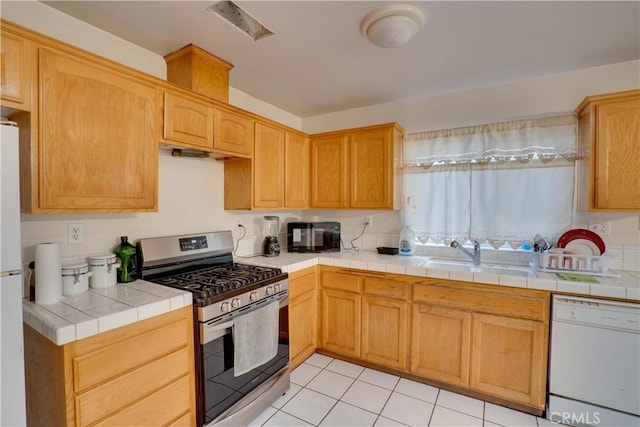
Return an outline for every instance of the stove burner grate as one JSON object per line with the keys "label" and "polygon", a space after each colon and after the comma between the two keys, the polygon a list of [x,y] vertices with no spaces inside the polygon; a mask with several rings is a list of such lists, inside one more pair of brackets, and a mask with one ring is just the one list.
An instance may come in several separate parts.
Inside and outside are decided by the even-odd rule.
{"label": "stove burner grate", "polygon": [[163,277],[157,277],[151,280],[155,283],[180,289],[191,291],[197,305],[207,305],[225,297],[237,290],[249,287],[282,275],[281,269],[244,264],[231,263],[201,268],[192,271],[169,274]]}

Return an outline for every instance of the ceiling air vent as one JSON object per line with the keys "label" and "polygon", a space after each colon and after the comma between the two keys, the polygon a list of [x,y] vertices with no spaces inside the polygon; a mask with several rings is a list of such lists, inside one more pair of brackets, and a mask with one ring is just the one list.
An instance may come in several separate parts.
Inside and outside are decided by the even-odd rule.
{"label": "ceiling air vent", "polygon": [[232,1],[219,1],[206,9],[211,12],[216,13],[246,34],[255,41],[274,34],[274,33],[242,9],[235,3]]}

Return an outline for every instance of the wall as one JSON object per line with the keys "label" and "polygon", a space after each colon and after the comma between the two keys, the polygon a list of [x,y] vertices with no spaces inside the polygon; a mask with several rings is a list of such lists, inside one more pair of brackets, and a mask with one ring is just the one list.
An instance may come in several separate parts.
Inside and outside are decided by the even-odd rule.
{"label": "wall", "polygon": [[[572,111],[585,95],[639,87],[640,60],[548,76],[541,78],[414,100],[379,105],[302,119],[235,89],[230,89],[230,103],[298,129],[311,133],[370,124],[395,121],[403,125],[408,132],[461,126]],[[223,163],[208,159],[173,158],[166,152],[161,152],[159,163],[159,212],[142,214],[80,215],[22,215],[23,252],[25,261],[32,259],[35,244],[46,241],[66,242],[68,223],[82,223],[84,227],[84,243],[77,245],[63,244],[63,256],[89,255],[106,252],[118,243],[120,235],[128,235],[131,240],[153,236],[226,229],[231,229],[237,239],[241,233],[236,223],[241,222],[247,227],[247,238],[240,243],[238,254],[249,254],[259,250],[262,231],[262,216],[268,213],[228,212],[223,209]],[[2,2],[2,16],[6,19],[162,78],[166,75],[166,65],[161,57],[35,1]],[[364,249],[372,249],[378,246],[395,246],[401,223],[401,212],[353,211],[292,211],[275,213],[284,221],[289,218],[342,221],[345,245],[362,231],[365,215],[373,215],[373,224],[355,244]],[[612,235],[606,239],[607,244],[635,248],[639,247],[638,215],[604,215],[612,221]],[[575,226],[584,226],[591,215],[576,214]],[[639,258],[637,250],[631,254],[630,266]]]}
{"label": "wall", "polygon": [[[640,87],[640,60],[632,61],[550,75],[539,78],[429,97],[348,110],[306,118],[303,122],[303,132],[314,133],[339,128],[346,128],[393,121],[400,123],[408,133],[465,126],[534,117],[541,117],[572,112],[586,96],[632,89]],[[625,268],[640,271],[640,214],[596,214],[575,212],[573,219],[573,228],[586,228],[589,221],[611,221],[611,236],[602,236],[611,252],[623,258]],[[395,224],[399,222],[396,213],[389,213],[376,220],[378,224],[388,222]],[[376,232],[375,223],[370,232]],[[535,201],[543,205],[544,201]]]}

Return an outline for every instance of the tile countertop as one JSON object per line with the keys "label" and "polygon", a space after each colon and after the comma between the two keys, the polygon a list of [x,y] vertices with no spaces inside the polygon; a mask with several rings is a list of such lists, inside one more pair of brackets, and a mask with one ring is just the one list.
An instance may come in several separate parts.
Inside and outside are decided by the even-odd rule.
{"label": "tile countertop", "polygon": [[[141,280],[125,284],[121,284],[105,289],[92,289],[80,295],[63,298],[60,303],[43,306],[23,300],[23,321],[58,345],[62,345],[187,306],[192,304],[192,294]],[[603,297],[640,301],[640,272],[621,272],[621,278],[596,277],[600,283],[592,284],[559,280],[554,273],[536,272],[537,278],[481,272],[477,273],[427,268],[429,257],[419,256],[380,255],[370,251],[362,251],[358,253],[348,252],[317,254],[302,254],[282,252],[279,257],[234,257],[234,262],[280,268],[290,273],[320,264],[348,268],[409,275],[544,290],[553,292],[578,294],[586,296]]]}
{"label": "tile countertop", "polygon": [[594,284],[560,280],[554,273],[535,271],[536,277],[523,277],[506,274],[495,274],[484,272],[477,273],[427,268],[429,257],[421,256],[380,255],[370,251],[360,251],[359,253],[349,252],[314,254],[282,253],[277,257],[235,257],[235,262],[282,268],[289,273],[313,266],[317,264],[389,273],[481,283],[526,288],[544,290],[559,293],[569,293],[597,297],[606,297],[636,301],[640,302],[640,272],[622,271],[620,278],[604,277],[595,277],[599,282]]}
{"label": "tile countertop", "polygon": [[23,321],[59,346],[162,314],[192,305],[192,293],[139,280],[125,284],[120,284],[104,289],[91,289],[79,295],[63,297],[60,303],[45,305],[38,305],[33,302],[23,300]]}

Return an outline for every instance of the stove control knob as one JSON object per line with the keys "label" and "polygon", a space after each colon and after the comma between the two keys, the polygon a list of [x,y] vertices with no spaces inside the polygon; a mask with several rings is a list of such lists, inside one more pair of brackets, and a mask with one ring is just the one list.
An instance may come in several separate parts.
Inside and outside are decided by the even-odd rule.
{"label": "stove control knob", "polygon": [[275,284],[274,287],[275,292],[279,292],[281,289],[281,285],[279,284]]}
{"label": "stove control knob", "polygon": [[258,292],[251,292],[249,296],[250,301],[256,301],[258,298]]}
{"label": "stove control knob", "polygon": [[221,311],[224,312],[228,312],[230,308],[229,305],[230,305],[229,302],[223,302],[220,307]]}
{"label": "stove control knob", "polygon": [[238,298],[234,298],[231,302],[231,307],[235,309],[240,307],[240,300]]}
{"label": "stove control knob", "polygon": [[266,293],[267,295],[271,295],[275,292],[274,291],[272,286],[267,286],[266,289]]}

